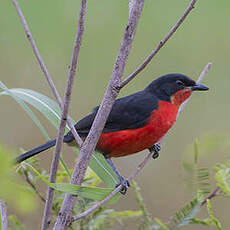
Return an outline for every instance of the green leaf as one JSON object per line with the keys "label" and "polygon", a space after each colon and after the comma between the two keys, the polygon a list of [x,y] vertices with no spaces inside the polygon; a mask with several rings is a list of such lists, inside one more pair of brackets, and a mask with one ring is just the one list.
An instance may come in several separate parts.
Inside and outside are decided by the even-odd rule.
{"label": "green leaf", "polygon": [[116,211],[110,212],[108,216],[114,218],[119,218],[121,221],[121,219],[134,218],[139,217],[143,215],[143,212],[141,210],[135,211],[130,210],[126,210],[124,211]]}
{"label": "green leaf", "polygon": [[198,152],[199,154],[198,146],[198,142],[197,139],[194,143],[194,163],[192,164],[187,162],[183,162],[183,168],[184,168],[186,172],[185,179],[186,184],[190,190],[202,192],[205,194],[209,193],[210,191],[210,177],[209,168],[205,167],[199,167],[198,164]]}
{"label": "green leaf", "polygon": [[140,188],[137,183],[133,180],[132,179],[131,185],[133,188],[135,192],[135,197],[137,202],[139,206],[141,211],[142,211],[144,218],[143,222],[145,226],[150,226],[154,223],[153,222],[151,218],[151,216],[147,209],[146,204],[145,206],[144,200],[140,192]]}
{"label": "green leaf", "polygon": [[[101,201],[102,200],[110,194],[114,189],[112,189],[96,187],[80,186],[67,183],[47,183],[48,181],[44,182],[46,183],[51,187],[56,190],[59,191],[66,193],[73,194],[71,195],[76,195],[89,199]],[[110,201],[110,203],[117,201],[118,196],[115,195]]]}
{"label": "green leaf", "polygon": [[230,161],[228,161],[224,164],[220,164],[215,167],[216,175],[215,174],[215,179],[217,182],[217,186],[221,188],[221,189],[226,195],[230,196]]}
{"label": "green leaf", "polygon": [[198,224],[206,226],[212,226],[213,225],[213,221],[209,218],[203,219],[196,218],[192,218],[190,221],[191,224]]}
{"label": "green leaf", "polygon": [[0,95],[8,95],[12,97],[27,113],[33,121],[38,127],[41,131],[44,136],[48,139],[50,139],[48,135],[48,134],[45,129],[42,125],[37,117],[32,111],[23,101],[20,97],[11,90],[9,90],[0,80],[0,88],[1,88],[5,91],[0,92]]}
{"label": "green leaf", "polygon": [[155,229],[164,230],[169,230],[168,226],[162,222],[159,218],[154,218],[155,221],[159,227]]}
{"label": "green leaf", "polygon": [[179,228],[181,227],[189,224],[192,218],[194,218],[194,217],[200,209],[201,205],[201,201],[198,197],[198,196],[191,200],[189,204],[187,204],[177,212],[170,222],[169,227],[170,229]]}
{"label": "green leaf", "polygon": [[210,200],[208,198],[207,201],[207,207],[210,219],[211,219],[213,223],[216,227],[217,230],[222,230],[222,228],[220,223],[216,217],[214,217],[214,216]]}
{"label": "green leaf", "polygon": [[[20,97],[20,94],[18,94],[12,89],[13,90],[9,90],[0,80],[0,89],[1,87],[4,91],[0,93],[0,95],[8,95],[10,96],[17,101],[22,108],[23,108],[33,121],[38,127],[47,140],[51,140],[50,139],[48,135],[48,134],[43,126],[40,122],[38,118],[37,117],[28,106],[24,103],[23,98]],[[60,157],[60,161],[62,166],[66,171],[69,176],[70,177],[71,177],[70,173],[67,167],[65,162],[62,157]],[[27,102],[30,104],[29,101],[24,100]]]}
{"label": "green leaf", "polygon": [[[57,128],[58,128],[61,115],[61,111],[57,103],[55,102],[51,99],[46,96],[32,90],[26,89],[10,89],[8,90],[1,82],[2,88],[4,91],[0,93],[0,95],[8,95],[13,96],[14,99],[19,103],[21,103],[15,98],[17,98],[33,106],[38,110]],[[109,165],[101,154],[93,154],[91,158],[89,166],[94,170],[94,171],[108,187],[114,187],[118,182],[119,184],[119,180]],[[66,130],[69,130],[68,126]]]}
{"label": "green leaf", "polygon": [[[68,193],[73,195],[77,195],[82,197],[94,200],[102,200],[110,194],[114,189],[96,187],[80,186],[67,183],[50,183],[45,176],[44,176],[31,165],[25,162],[21,164],[27,165],[29,169],[30,169],[45,183],[50,187],[58,191],[60,191],[64,193]],[[110,203],[116,202],[119,199],[120,195],[119,193],[118,193],[109,200],[109,204]]]}

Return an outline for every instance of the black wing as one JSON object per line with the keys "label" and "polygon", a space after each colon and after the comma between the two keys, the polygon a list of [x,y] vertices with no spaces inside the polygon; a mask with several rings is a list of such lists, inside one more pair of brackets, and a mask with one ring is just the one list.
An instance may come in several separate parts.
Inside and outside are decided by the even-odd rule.
{"label": "black wing", "polygon": [[[104,128],[102,132],[112,132],[124,130],[129,129],[135,129],[144,126],[147,122],[153,110],[158,108],[158,99],[152,94],[143,90],[134,94],[118,99],[115,102],[110,113]],[[78,132],[80,136],[87,136],[88,133],[92,125],[94,119],[98,110],[99,106],[97,106],[92,113],[80,120],[75,126],[75,127]],[[70,137],[71,133],[67,133],[69,134],[65,135]],[[66,139],[67,142],[67,136]]]}

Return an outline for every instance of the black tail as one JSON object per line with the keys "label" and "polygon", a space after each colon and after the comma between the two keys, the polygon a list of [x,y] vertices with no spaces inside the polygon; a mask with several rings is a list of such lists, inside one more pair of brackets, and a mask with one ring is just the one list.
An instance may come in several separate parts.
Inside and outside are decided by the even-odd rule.
{"label": "black tail", "polygon": [[19,156],[15,159],[15,163],[19,163],[33,156],[38,154],[43,151],[52,147],[56,144],[56,139],[52,140],[51,140],[46,143],[35,148]]}

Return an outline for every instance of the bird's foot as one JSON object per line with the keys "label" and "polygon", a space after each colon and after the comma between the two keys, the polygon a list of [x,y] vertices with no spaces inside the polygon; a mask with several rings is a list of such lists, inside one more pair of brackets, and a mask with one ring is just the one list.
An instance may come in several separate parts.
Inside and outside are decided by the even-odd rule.
{"label": "bird's foot", "polygon": [[159,157],[159,153],[161,149],[161,148],[160,144],[154,144],[153,146],[148,149],[150,150],[148,151],[153,152],[152,158],[155,159]]}
{"label": "bird's foot", "polygon": [[122,176],[120,179],[120,183],[115,186],[117,187],[121,185],[122,185],[122,187],[120,191],[121,194],[124,195],[125,195],[128,189],[129,186],[130,188],[130,184],[128,180],[123,178]]}

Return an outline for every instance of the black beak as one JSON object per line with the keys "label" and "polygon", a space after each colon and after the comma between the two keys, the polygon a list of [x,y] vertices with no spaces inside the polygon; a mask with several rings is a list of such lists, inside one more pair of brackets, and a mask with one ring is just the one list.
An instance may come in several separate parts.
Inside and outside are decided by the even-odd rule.
{"label": "black beak", "polygon": [[192,91],[205,91],[210,89],[206,86],[202,84],[196,83],[195,85],[191,87]]}

